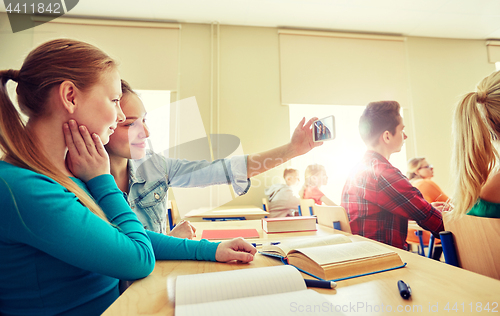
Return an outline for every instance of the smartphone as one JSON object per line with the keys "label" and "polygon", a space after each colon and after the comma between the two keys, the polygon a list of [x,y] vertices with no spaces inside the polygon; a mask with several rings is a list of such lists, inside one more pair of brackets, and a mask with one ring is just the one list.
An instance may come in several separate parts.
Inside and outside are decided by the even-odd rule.
{"label": "smartphone", "polygon": [[335,131],[335,119],[333,115],[326,117],[318,120],[313,123],[313,142],[321,142],[335,139],[336,134]]}

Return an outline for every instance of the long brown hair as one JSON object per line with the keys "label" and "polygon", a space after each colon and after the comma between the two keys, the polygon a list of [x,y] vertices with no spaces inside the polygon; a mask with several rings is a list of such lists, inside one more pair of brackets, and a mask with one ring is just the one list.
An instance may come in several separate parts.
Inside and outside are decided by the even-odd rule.
{"label": "long brown hair", "polygon": [[456,217],[465,214],[478,200],[481,189],[494,169],[499,157],[498,153],[494,146],[493,141],[498,139],[500,135],[500,73],[498,70],[482,80],[477,87],[477,92],[472,92],[465,95],[458,104],[455,111],[453,127],[454,141],[453,160],[456,171],[455,192],[455,207],[453,211]]}
{"label": "long brown hair", "polygon": [[103,73],[116,67],[115,61],[95,46],[82,42],[68,39],[58,39],[44,43],[33,50],[26,58],[20,70],[6,70],[0,71],[0,148],[5,153],[4,157],[17,166],[48,176],[75,194],[82,203],[94,213],[107,221],[105,214],[92,198],[74,182],[54,166],[37,144],[36,136],[27,130],[19,112],[13,104],[7,93],[6,84],[9,79],[18,82],[16,92],[20,110],[30,118],[40,117],[48,114],[47,100],[51,89],[67,80],[72,82],[78,89],[85,91],[98,82]]}

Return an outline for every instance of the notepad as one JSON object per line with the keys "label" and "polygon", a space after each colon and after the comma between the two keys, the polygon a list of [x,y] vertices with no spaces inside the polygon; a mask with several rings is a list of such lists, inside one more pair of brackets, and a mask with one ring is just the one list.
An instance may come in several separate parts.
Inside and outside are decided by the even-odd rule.
{"label": "notepad", "polygon": [[[176,282],[175,305],[175,316],[200,315],[229,316],[239,315],[250,316],[302,315],[306,308],[326,309],[331,305],[327,299],[313,290],[308,290],[302,277],[298,270],[290,266],[275,266],[271,267],[243,269],[230,271],[178,276]],[[341,313],[336,313],[333,309],[324,315],[344,315]],[[313,311],[305,315],[316,315]]]}
{"label": "notepad", "polygon": [[212,239],[216,240],[225,239],[230,239],[239,237],[248,238],[260,238],[258,231],[255,229],[220,229],[218,230],[203,230],[202,235],[202,239]]}

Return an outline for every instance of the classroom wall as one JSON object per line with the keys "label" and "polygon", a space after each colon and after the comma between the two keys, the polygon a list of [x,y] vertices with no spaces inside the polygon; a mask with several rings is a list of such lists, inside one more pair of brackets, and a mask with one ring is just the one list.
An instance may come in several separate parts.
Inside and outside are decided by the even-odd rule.
{"label": "classroom wall", "polygon": [[[250,27],[221,25],[217,35],[217,27],[205,24],[181,24],[180,79],[178,97],[174,92],[173,97],[181,99],[195,96],[207,133],[228,133],[240,137],[245,153],[258,153],[289,142],[289,108],[280,104],[279,49],[277,28]],[[412,103],[408,120],[413,120],[415,143],[409,151],[419,156],[426,156],[435,167],[435,180],[447,193],[451,194],[450,166],[451,152],[451,123],[453,108],[459,95],[473,90],[477,82],[494,70],[494,64],[488,64],[485,41],[408,37],[407,42],[410,90]],[[19,68],[24,57],[32,47],[33,29],[11,35],[5,12],[0,14],[0,68]],[[260,206],[265,187],[271,184],[274,176],[278,180],[282,175],[283,166],[252,179],[252,187],[246,195],[232,201],[231,205],[251,204]],[[219,67],[217,67],[217,36],[219,40]],[[213,126],[210,126],[211,102],[213,115]],[[211,58],[211,42],[213,46],[215,57]],[[211,72],[211,60],[215,62]],[[211,83],[214,87],[211,96]]]}
{"label": "classroom wall", "polygon": [[[435,180],[448,195],[452,195],[452,186],[450,164],[452,143],[451,128],[453,110],[459,96],[474,89],[478,81],[495,70],[494,64],[488,63],[485,42],[481,40],[465,40],[434,38],[408,37],[407,44],[411,105],[408,125],[415,128],[407,133],[413,135],[415,144],[408,149],[408,159],[412,158],[411,153],[415,152],[417,156],[425,156],[435,168]],[[241,139],[245,153],[260,152],[286,143],[289,139],[288,107],[280,104],[279,87],[279,50],[277,28],[269,28],[227,26],[221,25],[220,30],[220,106],[219,116],[220,133],[230,133],[236,135]],[[205,58],[210,55],[210,25],[183,24],[181,46],[181,98],[196,95],[207,133],[210,124],[210,91],[206,89],[210,84],[209,60]],[[264,194],[264,188],[282,175],[283,166],[253,178],[252,188],[248,194],[231,202],[232,205],[247,204],[260,205],[260,201]],[[196,56],[189,57],[183,52],[193,50]],[[203,79],[196,74],[199,69],[203,72]],[[214,121],[217,122],[217,109],[214,109]],[[202,99],[197,95],[204,95]]]}
{"label": "classroom wall", "polygon": [[416,147],[416,156],[423,156],[428,158],[429,163],[434,165],[434,179],[449,197],[453,194],[452,172],[450,164],[451,160],[452,140],[451,134],[453,111],[460,96],[468,92],[474,91],[478,82],[495,70],[495,65],[488,62],[485,41],[481,40],[465,40],[434,38],[409,37],[407,41],[410,80]]}

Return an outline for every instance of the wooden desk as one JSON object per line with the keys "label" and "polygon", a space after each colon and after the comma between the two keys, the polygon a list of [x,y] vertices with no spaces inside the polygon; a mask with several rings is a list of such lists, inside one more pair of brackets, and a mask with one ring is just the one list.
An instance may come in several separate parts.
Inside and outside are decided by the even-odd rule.
{"label": "wooden desk", "polygon": [[233,206],[231,207],[226,206],[213,209],[208,209],[194,210],[187,213],[184,218],[190,221],[203,221],[203,219],[224,219],[239,218],[249,220],[256,220],[260,219],[269,215],[269,213],[265,211],[260,208],[253,206]]}
{"label": "wooden desk", "polygon": [[[429,315],[444,314],[446,306],[452,315],[477,315],[476,308],[483,310],[487,303],[490,310],[500,310],[500,281],[464,270],[402,250],[390,247],[399,253],[404,262],[408,263],[407,267],[400,269],[338,282],[336,290],[312,288],[323,295],[333,304],[333,308],[342,308],[346,315],[385,315],[390,309],[396,314],[399,308],[404,314]],[[174,315],[175,289],[175,280],[178,275],[202,273],[270,266],[282,264],[278,260],[257,254],[252,262],[248,264],[207,262],[199,261],[158,261],[152,274],[144,279],[137,281],[114,302],[103,315],[108,316],[117,315]],[[260,228],[260,221],[240,221],[234,222],[194,223],[200,234],[203,229],[214,228],[224,229],[247,228]],[[397,282],[400,278],[410,284],[413,292],[410,300],[402,300],[397,289]],[[281,240],[298,236],[294,234],[267,234],[258,229],[262,239]],[[338,231],[325,227],[319,227],[318,232],[303,232],[299,236],[331,234]],[[359,236],[349,236],[354,241],[367,240]],[[457,311],[453,310],[455,302]]]}

